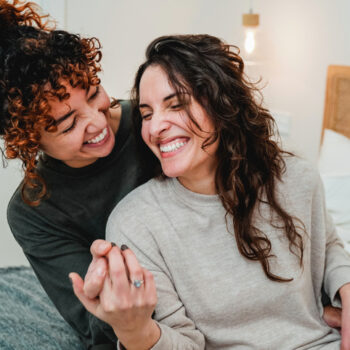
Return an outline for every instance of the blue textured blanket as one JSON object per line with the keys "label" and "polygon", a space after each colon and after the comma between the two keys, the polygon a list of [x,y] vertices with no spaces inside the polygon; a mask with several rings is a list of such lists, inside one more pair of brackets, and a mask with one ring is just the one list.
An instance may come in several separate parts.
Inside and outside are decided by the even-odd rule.
{"label": "blue textured blanket", "polygon": [[0,268],[0,350],[83,350],[84,347],[77,336],[70,327],[63,319],[45,293],[38,281],[31,268],[27,267],[12,267],[8,268]]}

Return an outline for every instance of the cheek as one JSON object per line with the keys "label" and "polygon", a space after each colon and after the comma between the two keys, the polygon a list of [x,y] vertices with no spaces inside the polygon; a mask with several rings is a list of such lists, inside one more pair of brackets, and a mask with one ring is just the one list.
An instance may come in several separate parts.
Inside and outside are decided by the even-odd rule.
{"label": "cheek", "polygon": [[141,132],[141,136],[144,142],[149,146],[149,141],[148,143],[149,136],[148,138],[149,133],[147,123],[143,122],[142,125]]}
{"label": "cheek", "polygon": [[104,110],[106,110],[110,108],[110,101],[109,97],[104,90],[102,93],[101,91],[100,102],[100,106],[101,106],[100,108]]}
{"label": "cheek", "polygon": [[141,131],[141,136],[143,140],[150,150],[158,157],[157,152],[155,148],[157,147],[153,145],[150,140],[149,125],[149,123],[143,121]]}

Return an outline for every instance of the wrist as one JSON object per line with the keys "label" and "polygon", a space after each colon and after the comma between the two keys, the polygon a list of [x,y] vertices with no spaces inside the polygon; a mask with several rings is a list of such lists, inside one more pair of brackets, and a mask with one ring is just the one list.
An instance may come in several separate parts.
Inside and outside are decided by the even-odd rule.
{"label": "wrist", "polygon": [[122,331],[115,329],[114,331],[123,347],[128,350],[148,350],[152,348],[158,341],[160,337],[161,333],[160,329],[156,322],[152,319],[148,319],[150,320],[140,328],[136,328],[132,330]]}

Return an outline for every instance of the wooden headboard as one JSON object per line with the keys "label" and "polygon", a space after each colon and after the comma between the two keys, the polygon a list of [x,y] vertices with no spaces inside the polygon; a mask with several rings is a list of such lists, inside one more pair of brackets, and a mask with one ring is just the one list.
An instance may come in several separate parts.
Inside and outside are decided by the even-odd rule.
{"label": "wooden headboard", "polygon": [[322,136],[325,128],[333,130],[350,138],[350,66],[337,66],[333,65],[328,67],[326,92],[324,114]]}

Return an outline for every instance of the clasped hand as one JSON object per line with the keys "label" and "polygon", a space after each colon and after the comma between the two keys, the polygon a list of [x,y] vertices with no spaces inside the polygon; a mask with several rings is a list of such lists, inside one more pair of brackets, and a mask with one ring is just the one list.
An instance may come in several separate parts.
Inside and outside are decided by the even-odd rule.
{"label": "clasped hand", "polygon": [[123,345],[129,349],[134,349],[150,348],[159,339],[160,331],[156,323],[151,319],[157,300],[156,289],[152,273],[141,267],[134,253],[124,245],[123,250],[116,246],[112,246],[109,242],[98,240],[92,244],[91,249],[93,259],[84,280],[77,273],[69,273],[72,281],[74,292],[80,301],[89,312],[110,325]]}

